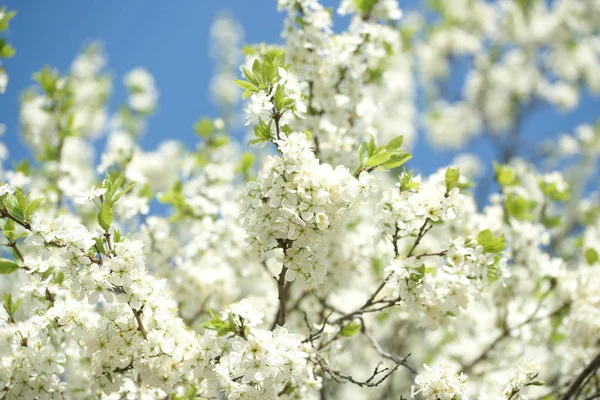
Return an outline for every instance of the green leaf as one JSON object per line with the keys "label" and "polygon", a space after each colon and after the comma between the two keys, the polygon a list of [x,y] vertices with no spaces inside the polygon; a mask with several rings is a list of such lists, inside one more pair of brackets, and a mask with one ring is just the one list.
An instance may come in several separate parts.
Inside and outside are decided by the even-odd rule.
{"label": "green leaf", "polygon": [[212,330],[216,330],[220,329],[223,325],[224,322],[222,321],[211,320],[204,323],[201,326],[204,328]]}
{"label": "green leaf", "polygon": [[517,180],[516,175],[513,169],[507,166],[495,164],[494,167],[495,171],[496,179],[499,185],[504,186],[509,186],[517,184]]}
{"label": "green leaf", "polygon": [[369,152],[369,146],[367,142],[364,142],[359,146],[358,151],[360,166],[365,166],[366,162],[370,155]]}
{"label": "green leaf", "polygon": [[384,147],[388,150],[392,151],[400,149],[401,145],[402,146],[404,138],[403,136],[398,136],[389,141],[390,142]]}
{"label": "green leaf", "polygon": [[589,248],[585,251],[584,255],[588,265],[592,265],[599,261],[600,258],[597,251],[593,248]]}
{"label": "green leaf", "polygon": [[254,85],[247,81],[243,80],[234,80],[233,82],[238,86],[241,88],[242,88],[251,92],[255,92],[258,91],[258,87],[257,89]]}
{"label": "green leaf", "polygon": [[459,182],[460,172],[458,168],[449,168],[446,170],[445,177],[445,185],[447,189],[448,193],[449,192],[453,189],[458,187]]}
{"label": "green leaf", "polygon": [[25,219],[29,219],[33,213],[34,212],[36,211],[44,200],[44,198],[38,198],[33,200],[32,200],[28,203],[26,207],[25,206],[24,215]]}
{"label": "green leaf", "polygon": [[493,240],[493,235],[490,229],[485,229],[478,234],[477,239],[478,243],[483,246],[485,246],[485,245]]}
{"label": "green leaf", "polygon": [[4,303],[9,314],[10,314],[10,310],[12,305],[12,295],[9,293],[5,293],[3,297],[4,299]]}
{"label": "green leaf", "polygon": [[242,94],[242,99],[246,99],[248,97],[252,94],[252,92],[248,90],[245,90]]}
{"label": "green leaf", "polygon": [[185,389],[184,395],[186,399],[191,400],[193,400],[195,397],[198,390],[196,386],[189,384]]}
{"label": "green leaf", "polygon": [[544,216],[542,220],[542,222],[546,228],[554,228],[560,226],[562,221],[560,216],[551,216],[553,217]]}
{"label": "green leaf", "polygon": [[344,326],[340,332],[341,336],[345,337],[349,337],[353,336],[360,331],[361,327],[361,323],[354,321],[353,321],[348,324]]}
{"label": "green leaf", "polygon": [[14,240],[15,228],[14,222],[10,219],[7,219],[2,230],[3,234],[10,240]]}
{"label": "green leaf", "polygon": [[22,303],[23,299],[20,299],[15,302],[13,301],[12,296],[10,293],[5,293],[4,296],[4,303],[6,310],[9,315],[9,316],[13,316],[18,310],[20,306]]}
{"label": "green leaf", "polygon": [[112,223],[113,217],[113,212],[111,207],[106,203],[102,203],[97,217],[99,225],[105,230],[109,229]]}
{"label": "green leaf", "polygon": [[17,240],[24,237],[28,236],[29,233],[26,231],[24,232],[22,232],[18,234],[13,237],[13,240]]}
{"label": "green leaf", "polygon": [[15,192],[15,196],[17,200],[17,208],[20,215],[24,217],[25,215],[25,210],[28,202],[27,197],[27,195],[24,195],[23,192],[19,189],[18,188]]}
{"label": "green leaf", "polygon": [[213,319],[222,321],[220,317],[207,305],[206,304],[206,308],[209,314]]}
{"label": "green leaf", "polygon": [[535,208],[537,204],[535,201],[529,201],[522,197],[518,195],[509,195],[505,200],[505,207],[509,215],[519,220],[531,220],[535,219],[535,216],[532,212]]}
{"label": "green leaf", "polygon": [[411,272],[409,279],[417,283],[421,282],[421,281],[425,275],[427,269],[424,264],[423,264],[418,267],[414,268]]}
{"label": "green leaf", "polygon": [[280,394],[290,395],[297,390],[297,386],[296,386],[289,384],[288,384],[283,393]]}
{"label": "green leaf", "polygon": [[58,72],[56,70],[52,69],[47,66],[43,66],[45,67],[39,72],[34,74],[33,78],[40,86],[45,92],[51,95],[55,92],[57,83],[59,78]]}
{"label": "green leaf", "polygon": [[226,324],[222,326],[217,330],[217,335],[218,337],[223,336],[231,332],[232,332],[231,328],[229,324]]}
{"label": "green leaf", "polygon": [[559,202],[564,202],[570,199],[570,194],[568,190],[562,191],[554,190],[550,195],[551,200]]}
{"label": "green leaf", "polygon": [[4,13],[3,17],[0,17],[0,32],[7,30],[9,26],[9,21],[16,15],[16,11],[12,11],[6,12],[6,8],[0,8],[0,12],[4,12]]}
{"label": "green leaf", "polygon": [[245,44],[242,49],[242,53],[245,55],[252,55],[256,54],[256,48],[253,46]]}
{"label": "green leaf", "polygon": [[209,137],[213,130],[213,122],[211,119],[205,118],[201,118],[203,119],[198,120],[194,126],[194,130],[198,136],[205,138]]}
{"label": "green leaf", "polygon": [[392,155],[392,153],[388,152],[383,152],[372,156],[368,158],[365,165],[369,167],[375,167],[383,163],[384,163],[390,159]]}
{"label": "green leaf", "polygon": [[14,170],[22,173],[27,176],[31,175],[30,174],[30,168],[29,163],[27,159],[25,159],[20,162],[14,165]]}
{"label": "green leaf", "polygon": [[415,181],[413,181],[413,172],[411,171],[406,171],[402,173],[401,173],[399,177],[399,183],[400,189],[401,191],[410,190],[414,190],[419,188],[419,183]]}
{"label": "green leaf", "polygon": [[286,124],[281,127],[281,131],[287,134],[289,134],[293,132],[289,125]]}
{"label": "green leaf", "polygon": [[376,146],[375,144],[375,140],[372,134],[369,143],[368,141],[368,146],[369,154],[370,156],[374,154]]}
{"label": "green leaf", "polygon": [[20,211],[18,201],[15,195],[8,195],[4,200],[4,204],[7,209],[8,212],[14,217],[19,220],[22,220],[22,215]]}
{"label": "green leaf", "polygon": [[122,196],[128,192],[134,187],[136,183],[134,182],[130,182],[122,191],[115,195],[112,199],[111,204],[115,204]]}
{"label": "green leaf", "polygon": [[484,249],[484,251],[491,253],[499,253],[503,251],[506,245],[504,235],[499,236],[501,237],[494,238],[492,233],[489,229],[485,229],[479,233],[477,237],[477,241]]}
{"label": "green leaf", "polygon": [[411,154],[405,151],[401,151],[399,152],[393,153],[388,161],[382,164],[383,167],[386,168],[390,169],[398,167],[402,165],[412,158]]}
{"label": "green leaf", "polygon": [[105,251],[104,247],[104,243],[102,239],[100,238],[95,237],[94,239],[95,243],[95,247],[97,247],[97,249],[100,253],[104,253]]}
{"label": "green leaf", "polygon": [[7,58],[13,57],[15,53],[15,51],[14,47],[7,43],[3,40],[0,40],[0,57]]}
{"label": "green leaf", "polygon": [[376,4],[378,0],[354,0],[355,5],[361,16],[365,17],[370,14],[371,11]]}
{"label": "green leaf", "polygon": [[269,140],[261,138],[259,139],[253,139],[248,142],[248,146],[252,145],[253,144],[260,143],[268,141]]}
{"label": "green leaf", "polygon": [[15,271],[19,269],[19,266],[12,260],[7,259],[3,258],[0,258],[0,274],[10,274]]}
{"label": "green leaf", "polygon": [[[255,79],[259,79],[260,77],[262,77],[262,66],[259,60],[257,59],[253,62],[252,69],[252,75],[253,75]],[[259,80],[259,84],[262,82]],[[248,79],[249,81],[251,80],[249,79]]]}

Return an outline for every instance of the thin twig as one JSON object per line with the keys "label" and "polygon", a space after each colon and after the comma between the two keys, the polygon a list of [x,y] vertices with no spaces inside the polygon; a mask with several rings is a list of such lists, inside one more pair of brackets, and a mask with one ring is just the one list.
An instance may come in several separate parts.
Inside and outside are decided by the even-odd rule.
{"label": "thin twig", "polygon": [[577,391],[579,387],[586,378],[589,375],[596,372],[600,367],[600,352],[594,358],[575,379],[561,398],[561,400],[567,400],[571,398]]}

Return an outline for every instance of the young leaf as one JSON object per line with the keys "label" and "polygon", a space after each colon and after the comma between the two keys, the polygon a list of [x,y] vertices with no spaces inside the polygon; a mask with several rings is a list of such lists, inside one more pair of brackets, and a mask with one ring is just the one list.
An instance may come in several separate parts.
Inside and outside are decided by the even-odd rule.
{"label": "young leaf", "polygon": [[445,177],[445,185],[447,189],[448,192],[457,187],[458,187],[459,177],[460,177],[460,173],[458,168],[449,168],[446,170]]}
{"label": "young leaf", "polygon": [[509,196],[505,200],[505,207],[508,213],[508,215],[520,220],[531,220],[535,218],[535,216],[532,212],[535,208],[537,204],[534,200],[527,200],[521,196],[514,194]]}
{"label": "young leaf", "polygon": [[599,261],[599,257],[598,252],[594,249],[592,248],[588,248],[584,253],[586,261],[587,261],[588,265],[591,265]]}
{"label": "young leaf", "polygon": [[15,51],[14,47],[7,43],[0,43],[0,57],[7,58],[14,56],[15,52]]}
{"label": "young leaf", "polygon": [[366,164],[366,166],[371,167],[375,167],[384,163],[390,159],[392,155],[392,153],[388,152],[385,152],[374,155],[367,159]]}
{"label": "young leaf", "polygon": [[402,146],[404,138],[403,136],[398,136],[389,141],[390,142],[384,147],[388,150],[392,151],[400,149],[401,145]]}
{"label": "young leaf", "polygon": [[494,167],[496,178],[499,185],[504,186],[509,186],[517,184],[517,179],[515,173],[512,168],[503,165],[495,164]]}
{"label": "young leaf", "polygon": [[105,230],[108,230],[112,224],[113,214],[112,208],[106,203],[102,203],[97,217],[99,225]]}
{"label": "young leaf", "polygon": [[254,85],[247,81],[243,80],[234,80],[233,82],[238,86],[241,88],[242,88],[251,92],[255,92],[258,91],[258,87],[257,89]]}
{"label": "young leaf", "polygon": [[37,210],[41,204],[44,200],[44,198],[36,198],[38,199],[31,200],[26,206],[23,214],[24,214],[25,219],[29,219],[35,210]]}
{"label": "young leaf", "polygon": [[3,228],[2,227],[2,231],[7,238],[8,239],[12,241],[13,239],[14,241],[15,228],[14,223],[11,219],[7,219]]}
{"label": "young leaf", "polygon": [[207,118],[202,118],[196,122],[194,126],[194,130],[198,136],[205,138],[209,137],[213,130],[214,125],[212,120]]}
{"label": "young leaf", "polygon": [[412,158],[411,154],[405,151],[398,151],[394,153],[393,153],[390,158],[390,159],[381,165],[385,168],[386,168],[390,169],[398,167],[402,165]]}
{"label": "young leaf", "polygon": [[480,232],[477,237],[477,241],[484,249],[484,251],[491,253],[499,253],[503,251],[506,245],[506,242],[503,234],[500,237],[494,238],[492,232],[488,229],[487,229]]}
{"label": "young leaf", "polygon": [[353,336],[357,333],[358,333],[361,328],[361,324],[359,322],[353,321],[343,327],[340,333],[342,337],[349,337]]}
{"label": "young leaf", "polygon": [[362,142],[358,149],[359,159],[359,161],[361,166],[365,166],[366,162],[370,155],[369,152],[369,146],[367,142]]}
{"label": "young leaf", "polygon": [[13,260],[11,260],[3,258],[0,258],[0,274],[10,274],[20,268],[19,267]]}

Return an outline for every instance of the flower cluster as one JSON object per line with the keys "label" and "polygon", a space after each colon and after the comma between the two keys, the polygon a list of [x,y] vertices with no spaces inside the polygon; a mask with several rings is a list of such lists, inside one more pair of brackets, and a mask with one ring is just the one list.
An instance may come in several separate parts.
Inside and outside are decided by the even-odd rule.
{"label": "flower cluster", "polygon": [[298,277],[310,287],[322,282],[326,272],[322,261],[326,255],[324,246],[325,238],[339,232],[348,217],[360,202],[373,190],[374,178],[366,172],[361,173],[359,179],[354,178],[346,167],[341,166],[334,168],[327,164],[321,164],[312,151],[312,147],[305,133],[282,134],[281,139],[275,141],[282,156],[269,156],[259,172],[258,181],[248,184],[242,203],[242,217],[251,245],[260,255],[277,248],[283,249],[283,262],[288,271],[285,276],[288,281],[293,281]]}
{"label": "flower cluster", "polygon": [[379,142],[386,142],[401,132],[409,144],[414,138],[414,88],[411,80],[412,70],[412,61],[401,48],[401,38],[391,27],[375,21],[396,22],[403,16],[396,1],[341,2],[337,10],[342,15],[351,15],[351,21],[347,30],[336,34],[332,28],[332,16],[324,6],[315,0],[292,1],[279,0],[279,7],[289,13],[284,32],[286,56],[291,62],[295,71],[302,72],[303,81],[300,85],[307,100],[306,118],[297,122],[299,131],[306,130],[313,132],[320,158],[334,165],[340,163],[353,166],[355,149],[372,135]]}
{"label": "flower cluster", "polygon": [[[263,314],[257,311],[245,300],[226,307],[220,317],[216,317],[206,325],[218,330],[209,330],[202,337],[203,353],[213,360],[209,367],[218,383],[219,389],[232,399],[277,399],[281,393],[289,394],[304,386],[318,387],[318,381],[314,379],[307,368],[306,345],[302,345],[302,336],[290,333],[284,327],[277,327],[272,331],[260,329],[259,326],[262,322]],[[226,336],[221,336],[224,332],[231,332]]]}
{"label": "flower cluster", "polygon": [[[390,273],[388,284],[396,290],[399,298],[404,299],[407,308],[416,313],[420,313],[418,320],[420,325],[434,328],[441,324],[447,324],[449,317],[456,316],[458,310],[465,310],[473,296],[478,296],[485,286],[501,277],[505,273],[497,255],[488,251],[473,237],[465,239],[459,237],[452,241],[449,248],[437,254],[431,254],[425,253],[420,255],[393,259],[391,265],[384,269]],[[439,256],[443,259],[428,262],[431,256]],[[504,248],[503,243],[499,250]]]}
{"label": "flower cluster", "polygon": [[426,400],[446,400],[459,399],[466,400],[468,391],[467,376],[461,373],[454,373],[448,365],[437,365],[431,366],[424,364],[424,372],[415,378],[416,390],[415,394],[420,393]]}
{"label": "flower cluster", "polygon": [[415,237],[427,221],[440,222],[452,221],[463,213],[466,201],[465,196],[461,194],[459,188],[455,187],[448,190],[444,183],[444,176],[440,172],[423,183],[420,176],[413,177],[406,174],[400,177],[401,182],[396,189],[391,189],[383,192],[380,206],[382,210],[381,217],[382,232],[397,240],[409,236]]}

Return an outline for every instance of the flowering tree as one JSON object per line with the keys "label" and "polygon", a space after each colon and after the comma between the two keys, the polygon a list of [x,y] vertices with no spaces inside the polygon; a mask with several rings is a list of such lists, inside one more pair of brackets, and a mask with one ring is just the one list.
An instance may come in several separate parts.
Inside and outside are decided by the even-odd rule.
{"label": "flowering tree", "polygon": [[[532,160],[519,135],[530,108],[543,103],[566,110],[576,106],[581,91],[600,92],[600,2],[592,0],[433,1],[427,14],[403,16],[395,0],[342,0],[336,11],[326,9],[316,0],[279,0],[278,8],[286,13],[283,47],[265,44],[241,47],[241,30],[226,14],[218,18],[213,29],[216,74],[211,91],[223,115],[199,120],[194,128],[200,140],[195,151],[169,139],[153,151],[145,151],[136,143],[159,99],[152,75],[138,67],[123,77],[129,96],[114,114],[106,109],[112,86],[101,47],[92,45],[79,54],[65,75],[47,66],[34,76],[36,85],[21,96],[21,134],[37,162],[22,161],[1,172],[0,213],[4,249],[0,264],[3,303],[0,312],[0,399],[400,399],[593,399],[600,396],[600,208],[597,194],[585,188],[594,177],[600,151],[600,127],[584,123]],[[476,206],[474,191],[481,162],[467,153],[429,177],[414,174],[407,163],[420,119],[432,144],[460,149],[476,136],[487,135],[499,153],[493,168],[494,191],[484,207]],[[245,123],[252,131],[247,150],[228,135],[238,124],[237,107],[240,97],[246,98]],[[98,166],[93,163],[94,140],[104,134],[108,138]],[[350,16],[348,27],[332,30],[332,12]],[[0,32],[15,14],[0,8]],[[0,38],[0,57],[13,56],[14,49]],[[9,75],[0,68],[0,92],[5,90]],[[462,89],[449,85],[454,75],[464,76]]]}

